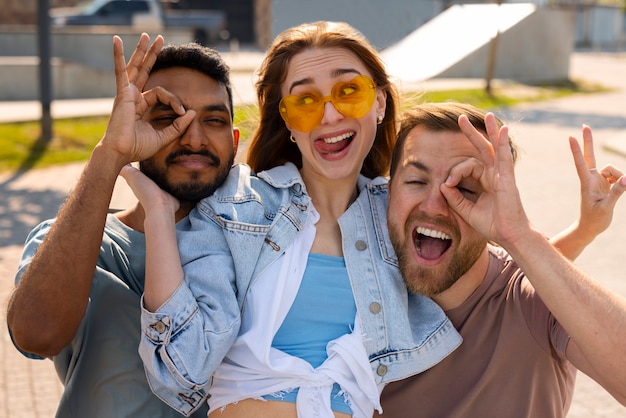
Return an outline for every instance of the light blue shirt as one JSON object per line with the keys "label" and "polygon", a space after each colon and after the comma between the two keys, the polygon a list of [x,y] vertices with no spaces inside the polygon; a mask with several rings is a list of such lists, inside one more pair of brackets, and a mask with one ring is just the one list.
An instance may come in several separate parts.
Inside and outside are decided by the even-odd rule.
{"label": "light blue shirt", "polygon": [[[200,202],[187,218],[178,224],[179,245],[185,276],[184,282],[168,300],[154,314],[142,309],[142,336],[140,351],[153,390],[172,407],[186,414],[202,403],[208,392],[213,372],[225,356],[237,336],[241,322],[241,312],[249,287],[269,265],[279,257],[303,228],[312,211],[311,202],[297,168],[289,163],[253,176],[246,165],[234,166],[222,187],[212,196]],[[387,231],[387,180],[383,178],[371,180],[361,177],[358,183],[360,195],[339,220],[342,234],[344,257],[365,339],[365,348],[378,385],[420,373],[436,364],[460,344],[461,338],[441,309],[430,299],[417,295],[408,296]],[[409,310],[414,319],[409,322]]]}
{"label": "light blue shirt", "polygon": [[[294,301],[285,318],[274,337],[272,346],[291,355],[307,360],[314,367],[319,367],[327,357],[326,346],[328,342],[350,332],[354,327],[354,320],[356,313],[356,308],[348,275],[343,257],[335,257],[322,254],[308,254],[306,265],[302,281]],[[301,326],[306,323],[306,327]]]}
{"label": "light blue shirt", "polygon": [[[354,321],[356,310],[349,279],[343,257],[309,253],[301,285],[288,313],[273,339],[272,346],[286,353],[304,359],[314,367],[320,366],[328,357],[326,350],[328,342],[350,332],[354,327]],[[331,398],[332,411],[353,414],[345,396],[339,394],[341,387],[335,383],[332,389]],[[269,394],[262,398],[296,403],[297,388],[289,392]]]}

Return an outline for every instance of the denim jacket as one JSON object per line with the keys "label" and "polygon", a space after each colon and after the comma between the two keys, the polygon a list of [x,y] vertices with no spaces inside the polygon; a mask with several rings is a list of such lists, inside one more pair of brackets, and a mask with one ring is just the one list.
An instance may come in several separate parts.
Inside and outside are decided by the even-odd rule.
{"label": "denim jacket", "polygon": [[[210,197],[201,201],[186,219],[177,224],[178,241],[185,277],[184,282],[154,314],[142,309],[142,338],[139,349],[153,391],[173,408],[186,415],[190,414],[207,395],[212,373],[224,357],[237,336],[242,308],[250,285],[292,242],[311,214],[311,202],[297,168],[291,163],[254,175],[245,164],[233,167],[224,185]],[[383,178],[371,180],[361,176],[358,181],[359,197],[339,219],[342,236],[344,257],[365,339],[364,343],[377,384],[383,384],[419,373],[438,363],[461,343],[461,338],[441,309],[431,299],[418,295],[409,295],[399,271],[397,259],[387,233],[387,180]]]}

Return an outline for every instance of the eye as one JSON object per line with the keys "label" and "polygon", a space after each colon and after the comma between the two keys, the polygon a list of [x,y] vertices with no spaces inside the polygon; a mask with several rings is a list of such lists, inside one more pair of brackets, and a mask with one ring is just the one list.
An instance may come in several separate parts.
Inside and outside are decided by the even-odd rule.
{"label": "eye", "polygon": [[175,119],[177,118],[177,114],[164,114],[156,117],[153,117],[150,122],[152,126],[156,128],[163,127],[167,126],[172,124]]}
{"label": "eye", "polygon": [[422,186],[428,184],[427,180],[423,178],[419,177],[407,177],[403,182],[404,184],[414,186]]}
{"label": "eye", "polygon": [[215,116],[208,116],[203,119],[203,123],[214,125],[219,125],[221,126],[227,123],[225,119],[221,117]]}
{"label": "eye", "polygon": [[374,88],[373,82],[366,76],[360,75],[347,82],[341,83],[337,83],[333,89],[333,96],[338,99],[353,99],[351,98],[359,99],[367,95],[370,88]]}
{"label": "eye", "polygon": [[358,92],[360,88],[356,85],[352,84],[347,84],[343,86],[342,86],[340,90],[339,89],[340,97],[344,96],[348,96]]}
{"label": "eye", "polygon": [[472,202],[476,202],[480,194],[480,192],[468,187],[461,185],[457,186],[457,188],[464,197]]}
{"label": "eye", "polygon": [[304,93],[306,94],[299,95],[297,98],[297,105],[304,106],[308,106],[313,104],[318,101],[317,97],[311,93]]}

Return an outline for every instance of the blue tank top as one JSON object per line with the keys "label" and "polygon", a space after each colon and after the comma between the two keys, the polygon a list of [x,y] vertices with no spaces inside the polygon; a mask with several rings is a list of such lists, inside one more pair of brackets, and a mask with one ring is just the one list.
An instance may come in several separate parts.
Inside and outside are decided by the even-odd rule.
{"label": "blue tank top", "polygon": [[[356,306],[345,264],[344,258],[319,254],[309,254],[301,285],[294,301],[285,319],[274,337],[272,346],[289,354],[303,359],[310,363],[314,368],[320,366],[327,358],[326,347],[328,342],[352,331],[356,314]],[[339,385],[335,384],[332,391],[331,407],[335,412],[352,413],[343,396],[337,396]],[[267,399],[295,402],[297,390],[291,392],[264,396]]]}

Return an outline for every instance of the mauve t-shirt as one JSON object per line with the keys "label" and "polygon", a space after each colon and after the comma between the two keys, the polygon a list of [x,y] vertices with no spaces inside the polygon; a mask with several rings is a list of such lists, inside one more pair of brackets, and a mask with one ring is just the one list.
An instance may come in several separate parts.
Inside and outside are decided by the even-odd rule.
{"label": "mauve t-shirt", "polygon": [[460,306],[446,312],[464,340],[460,347],[434,367],[410,378],[389,384],[382,392],[383,418],[425,417],[429,418],[444,417],[482,418],[565,417],[572,400],[576,369],[564,358],[569,336],[547,309],[524,274],[503,249],[489,246],[490,259],[487,274],[479,288]]}

